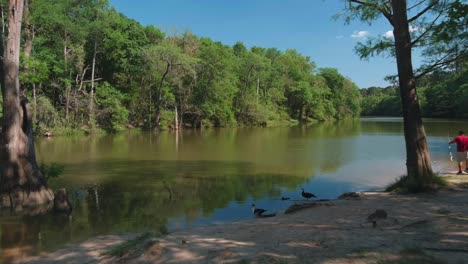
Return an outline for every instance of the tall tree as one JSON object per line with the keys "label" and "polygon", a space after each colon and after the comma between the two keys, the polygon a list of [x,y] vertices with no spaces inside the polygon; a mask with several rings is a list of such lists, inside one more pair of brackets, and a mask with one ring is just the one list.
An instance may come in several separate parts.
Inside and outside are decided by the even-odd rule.
{"label": "tall tree", "polygon": [[[459,43],[458,32],[466,37],[466,16],[460,15],[464,12],[453,12],[453,10],[465,11],[467,6],[458,0],[435,0],[411,1],[409,6],[407,0],[346,0],[349,4],[348,12],[352,15],[347,17],[348,21],[351,17],[356,16],[363,21],[370,22],[383,15],[393,28],[394,41],[387,38],[382,38],[371,40],[364,44],[359,43],[355,50],[364,58],[387,51],[395,55],[397,63],[398,77],[404,122],[404,130],[407,159],[407,174],[419,187],[423,188],[432,182],[433,172],[423,123],[421,118],[419,102],[416,87],[417,78],[435,69],[446,66],[461,59],[466,56],[466,39],[461,51],[458,47],[457,52],[451,46]],[[415,76],[412,61],[412,50],[418,47],[424,47],[423,53],[426,57],[430,65],[424,65]],[[438,51],[434,51],[435,46],[439,47]]]}
{"label": "tall tree", "polygon": [[[155,124],[158,128],[160,125],[162,110],[165,103],[164,98],[165,93],[164,88],[169,78],[173,81],[175,79],[181,79],[180,74],[184,75],[187,72],[193,72],[192,65],[194,63],[194,59],[183,53],[179,47],[166,43],[159,46],[151,46],[145,51],[143,55],[145,57],[148,73],[147,71],[148,76],[152,73],[158,75],[156,86],[156,96],[155,101],[156,105]],[[176,102],[170,102],[175,106],[176,106]],[[175,101],[173,97],[171,101]]]}
{"label": "tall tree", "polygon": [[1,166],[0,191],[2,198],[2,205],[11,207],[32,206],[50,202],[53,198],[53,193],[47,186],[45,178],[39,170],[36,160],[32,131],[31,113],[30,113],[27,99],[20,89],[19,80],[19,63],[20,47],[21,25],[24,4],[24,0],[10,0],[8,8],[8,32],[6,36],[5,47],[3,49],[3,38],[0,42],[1,51],[3,52],[2,67],[0,75],[2,88],[3,102],[3,115],[2,140],[0,161]]}

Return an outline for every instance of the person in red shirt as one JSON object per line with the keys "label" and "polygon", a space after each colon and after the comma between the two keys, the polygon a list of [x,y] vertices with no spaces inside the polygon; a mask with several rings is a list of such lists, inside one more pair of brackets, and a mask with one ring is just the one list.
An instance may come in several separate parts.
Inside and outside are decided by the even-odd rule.
{"label": "person in red shirt", "polygon": [[459,170],[457,174],[461,175],[462,173],[463,175],[462,168],[462,162],[465,161],[465,167],[466,167],[464,171],[468,173],[468,136],[465,136],[463,131],[459,131],[457,138],[456,136],[451,142],[450,140],[449,144],[457,143],[457,156],[458,168]]}

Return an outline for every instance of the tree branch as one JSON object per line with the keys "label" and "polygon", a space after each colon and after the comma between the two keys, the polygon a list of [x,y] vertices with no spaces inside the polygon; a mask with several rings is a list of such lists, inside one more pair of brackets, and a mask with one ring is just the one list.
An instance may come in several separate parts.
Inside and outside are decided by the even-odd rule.
{"label": "tree branch", "polygon": [[428,0],[423,0],[421,1],[409,8],[407,8],[407,11],[409,11],[414,8],[427,1]]}
{"label": "tree branch", "polygon": [[381,7],[377,4],[373,4],[359,0],[349,0],[351,4],[352,3],[356,3],[358,4],[367,6],[372,7],[376,9],[384,15],[392,26],[393,26],[393,23],[392,14],[383,8]]}
{"label": "tree branch", "polygon": [[[86,83],[92,82],[92,80],[84,80],[81,82]],[[95,78],[94,81],[99,81],[103,79],[104,78]]]}
{"label": "tree branch", "polygon": [[435,0],[425,8],[419,12],[419,13],[412,17],[413,18],[408,19],[408,23],[410,23],[414,21],[424,14],[433,7],[437,4],[438,4],[439,1],[437,0]]}
{"label": "tree branch", "polygon": [[432,22],[426,30],[418,36],[415,40],[411,42],[411,47],[412,47],[424,36],[431,30],[435,23],[440,17],[442,15],[443,11],[441,11],[438,15]]}
{"label": "tree branch", "polygon": [[415,76],[415,79],[418,79],[431,72],[450,63],[460,59],[464,59],[468,58],[468,55],[464,53],[460,54],[460,55],[450,59],[443,61],[442,60],[447,57],[448,57],[449,54],[448,54],[429,67],[427,68],[422,72]]}
{"label": "tree branch", "polygon": [[386,12],[389,14],[391,14],[391,6],[387,5],[387,2],[383,1],[382,3],[385,8]]}

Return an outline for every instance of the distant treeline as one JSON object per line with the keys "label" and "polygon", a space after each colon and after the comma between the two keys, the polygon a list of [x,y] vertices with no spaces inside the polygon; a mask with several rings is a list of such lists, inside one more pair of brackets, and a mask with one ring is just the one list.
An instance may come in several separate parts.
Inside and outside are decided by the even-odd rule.
{"label": "distant treeline", "polygon": [[110,6],[107,0],[36,0],[28,1],[23,20],[21,86],[27,93],[34,113],[35,126],[39,131],[50,130],[60,133],[98,128],[110,131],[118,130],[128,126],[150,128],[218,126],[264,126],[287,122],[336,119],[359,116],[361,99],[358,87],[333,68],[317,68],[312,60],[294,50],[281,51],[274,48],[253,47],[249,49],[241,42],[230,46],[187,32],[166,34],[152,25],[144,26],[118,12]]}
{"label": "distant treeline", "polygon": [[[456,65],[456,67],[449,69],[436,71],[422,78],[417,81],[418,89],[418,98],[420,102],[421,112],[424,117],[457,118],[468,118],[468,63],[463,65]],[[391,86],[386,88],[374,87],[366,88],[360,90],[362,97],[361,110],[362,108],[361,116],[401,116],[401,103],[398,86]]]}

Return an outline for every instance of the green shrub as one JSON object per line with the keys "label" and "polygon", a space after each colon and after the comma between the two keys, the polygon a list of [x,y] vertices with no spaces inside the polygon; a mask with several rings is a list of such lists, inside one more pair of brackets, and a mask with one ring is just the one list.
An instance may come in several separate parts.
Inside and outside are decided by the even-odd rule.
{"label": "green shrub", "polygon": [[[59,114],[48,98],[44,96],[37,96],[36,114],[35,112],[36,120],[36,131],[40,133],[47,131],[51,131],[58,127],[62,125],[61,118],[60,120]],[[34,111],[34,107],[30,108]]]}
{"label": "green shrub", "polygon": [[47,180],[52,178],[56,178],[62,175],[64,171],[64,166],[60,164],[56,163],[46,164],[43,163],[39,165],[39,169]]}
{"label": "green shrub", "polygon": [[124,94],[123,94],[109,84],[105,83],[96,88],[96,98],[100,108],[98,112],[97,119],[98,125],[104,129],[112,132],[121,130],[125,129],[125,126],[128,122],[129,111],[123,106],[122,102],[125,98]]}

